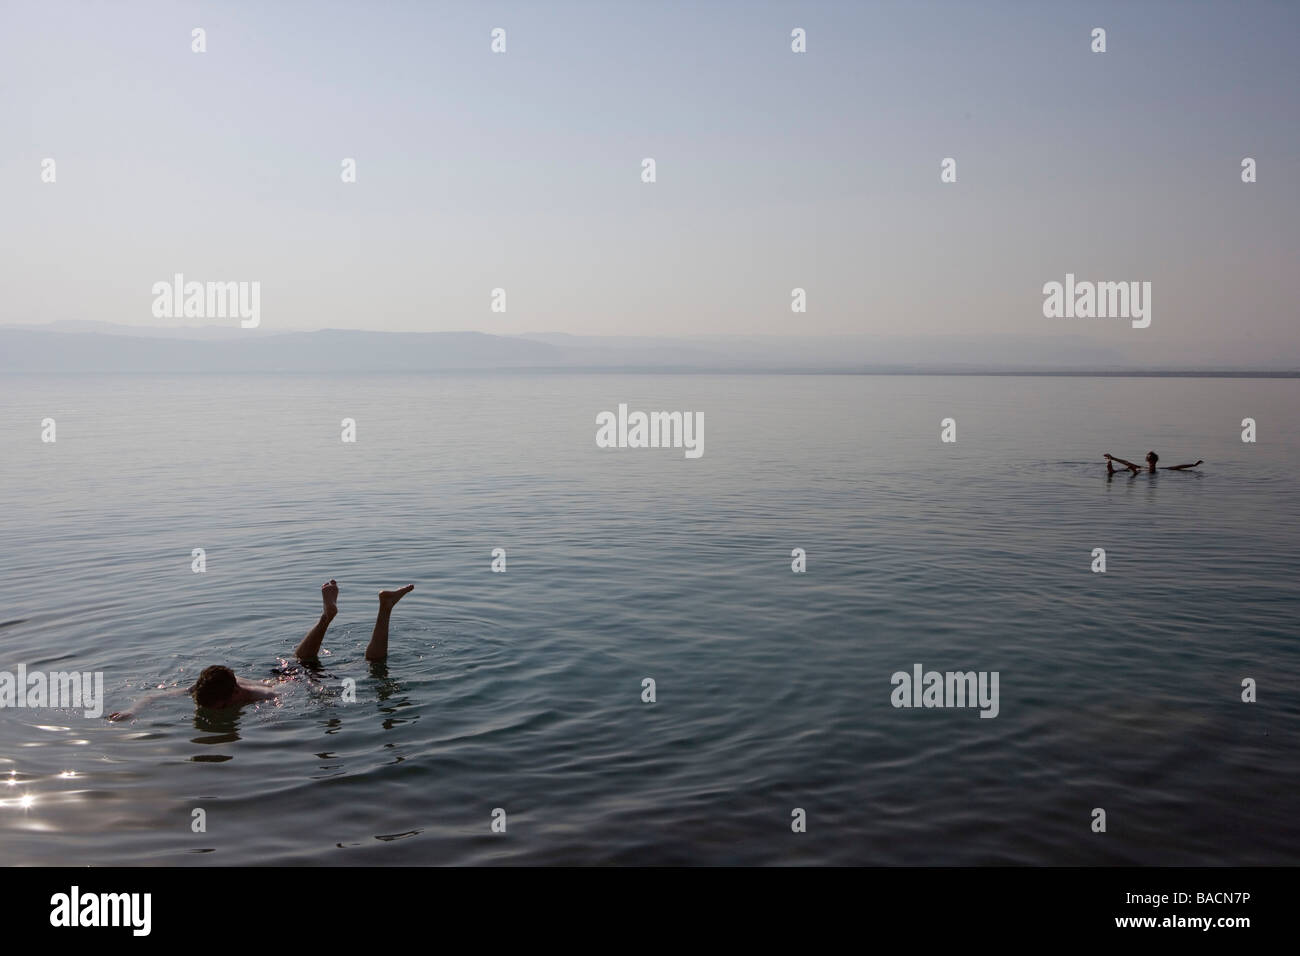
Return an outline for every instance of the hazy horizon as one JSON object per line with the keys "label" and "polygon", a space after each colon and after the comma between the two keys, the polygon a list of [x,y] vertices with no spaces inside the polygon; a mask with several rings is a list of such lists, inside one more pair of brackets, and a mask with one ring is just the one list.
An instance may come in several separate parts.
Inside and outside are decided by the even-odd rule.
{"label": "hazy horizon", "polygon": [[[261,331],[348,327],[370,330],[638,336],[747,335],[988,336],[990,351],[1006,336],[1077,338],[1144,363],[1260,365],[1300,353],[1289,280],[1300,242],[1295,162],[1300,142],[1292,100],[1300,75],[1293,49],[1300,13],[1294,5],[1095,4],[1090,6],[716,3],[662,6],[386,4],[380,20],[352,3],[194,8],[146,3],[120,8],[12,3],[0,41],[1,117],[12,139],[0,158],[0,202],[6,210],[4,323],[94,320],[149,327],[154,283],[172,278],[261,283]],[[1042,287],[1069,274],[1082,280],[1151,282],[1153,319],[1145,330],[1116,319],[1045,319]],[[806,289],[807,313],[791,313],[791,289]],[[940,183],[940,162],[956,159],[957,182]],[[1258,182],[1241,182],[1242,158],[1258,162]],[[1093,27],[1107,30],[1107,52],[1091,52]],[[656,159],[656,182],[641,182],[642,158]],[[495,27],[507,30],[507,52],[490,51]],[[791,52],[792,29],[806,30],[807,52]],[[341,181],[343,159],[356,159],[357,182]],[[191,52],[193,28],[205,29],[206,52]],[[508,293],[505,313],[489,309],[495,288]],[[56,160],[57,180],[41,182],[44,159]]]}
{"label": "hazy horizon", "polygon": [[391,332],[338,328],[304,331],[210,325],[143,326],[72,320],[43,324],[0,324],[0,371],[69,373],[124,372],[153,373],[319,371],[349,372],[388,371],[598,369],[762,372],[1051,374],[1192,374],[1300,376],[1300,360],[1277,353],[1267,361],[1246,364],[1178,362],[1179,355],[1099,347],[1080,336],[843,336],[803,337],[773,335],[585,336],[562,333],[527,333],[505,336],[466,330]]}

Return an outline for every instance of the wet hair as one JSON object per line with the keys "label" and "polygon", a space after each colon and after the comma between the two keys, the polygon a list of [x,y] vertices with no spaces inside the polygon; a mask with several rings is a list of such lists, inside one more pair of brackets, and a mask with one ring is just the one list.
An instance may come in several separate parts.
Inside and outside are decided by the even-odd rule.
{"label": "wet hair", "polygon": [[1151,464],[1155,464],[1158,460],[1158,455],[1153,451],[1149,451],[1146,456],[1145,460]]}
{"label": "wet hair", "polygon": [[234,672],[228,667],[217,665],[205,667],[191,690],[197,703],[202,706],[219,706],[225,703],[234,693],[238,686]]}

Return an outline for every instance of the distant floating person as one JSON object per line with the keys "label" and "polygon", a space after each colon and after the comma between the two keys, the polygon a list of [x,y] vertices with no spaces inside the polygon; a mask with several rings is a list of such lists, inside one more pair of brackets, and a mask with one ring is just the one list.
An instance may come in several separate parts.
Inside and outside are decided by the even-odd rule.
{"label": "distant floating person", "polygon": [[[1103,456],[1107,462],[1107,472],[1109,476],[1116,473],[1115,463],[1117,463],[1131,470],[1132,474],[1136,474],[1141,470],[1139,466],[1131,462],[1113,456],[1106,452]],[[1157,464],[1159,457],[1154,451],[1149,451],[1145,457],[1148,473],[1154,474],[1158,471]],[[1196,468],[1202,464],[1204,460],[1199,460],[1194,463],[1174,466],[1164,466],[1163,470],[1186,470]]]}

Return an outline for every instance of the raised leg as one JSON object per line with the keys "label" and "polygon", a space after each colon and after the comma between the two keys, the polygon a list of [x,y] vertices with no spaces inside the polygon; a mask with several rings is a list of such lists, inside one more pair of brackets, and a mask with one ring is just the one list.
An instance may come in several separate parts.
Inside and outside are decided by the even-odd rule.
{"label": "raised leg", "polygon": [[295,649],[294,654],[300,660],[313,660],[318,658],[321,644],[330,623],[338,613],[337,602],[339,590],[336,580],[332,579],[321,587],[322,598],[324,609],[320,618]]}
{"label": "raised leg", "polygon": [[379,609],[371,638],[364,655],[366,660],[371,661],[384,660],[387,656],[389,621],[392,608],[403,596],[413,590],[413,584],[396,590],[387,590],[379,592]]}

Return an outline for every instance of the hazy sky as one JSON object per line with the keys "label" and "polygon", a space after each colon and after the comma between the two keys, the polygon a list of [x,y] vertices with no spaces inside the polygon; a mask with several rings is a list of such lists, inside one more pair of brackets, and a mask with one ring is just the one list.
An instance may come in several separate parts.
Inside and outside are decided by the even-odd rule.
{"label": "hazy sky", "polygon": [[[1225,357],[1270,343],[1298,345],[1295,275],[1300,258],[1300,3],[802,3],[524,2],[512,4],[360,2],[78,3],[5,1],[0,26],[0,246],[4,323],[76,318],[153,325],[151,284],[182,271],[191,280],[260,280],[263,328],[469,329],[503,333],[1086,334],[1119,346],[1138,337]],[[1118,319],[1044,319],[1042,285],[1069,272],[1083,279],[1152,281],[1153,325],[1141,331]],[[790,289],[807,289],[809,313],[791,314]],[[942,158],[957,159],[957,184],[939,182]],[[1241,183],[1240,161],[1257,159],[1259,183]],[[507,289],[507,313],[488,311],[493,287]],[[357,159],[358,183],[340,182],[342,158]],[[507,30],[507,53],[490,52],[491,28]],[[790,52],[792,28],[807,30],[807,54]],[[193,27],[207,29],[207,53],[190,52]],[[43,158],[57,160],[57,183],[39,182]],[[641,183],[641,159],[656,159],[658,182]],[[1108,52],[1092,53],[1090,31],[1106,28]]]}

